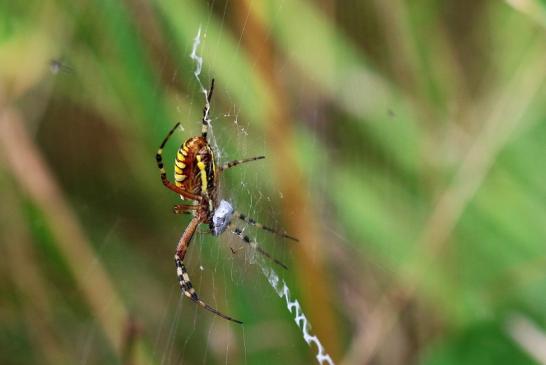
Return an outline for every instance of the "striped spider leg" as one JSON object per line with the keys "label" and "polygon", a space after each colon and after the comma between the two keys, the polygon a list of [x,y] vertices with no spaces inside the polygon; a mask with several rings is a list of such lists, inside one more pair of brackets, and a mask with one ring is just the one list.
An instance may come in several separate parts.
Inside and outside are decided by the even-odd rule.
{"label": "striped spider leg", "polygon": [[[234,211],[231,204],[225,200],[221,200],[217,209],[215,210],[212,221],[212,225],[210,228],[212,234],[218,236],[224,232],[228,227],[233,229],[232,233],[260,254],[285,269],[289,269],[286,265],[274,257],[261,247],[257,241],[244,234],[241,229],[235,226],[232,219],[237,218],[251,225],[279,236],[298,242],[298,239],[283,232],[278,231],[274,229],[257,222],[253,219],[237,211]],[[191,214],[194,206],[176,205],[172,208],[175,214]],[[231,249],[232,253],[236,253],[239,249]]]}
{"label": "striped spider leg", "polygon": [[225,319],[242,324],[243,322],[226,315],[206,303],[200,299],[192,284],[183,261],[190,243],[197,228],[200,223],[203,223],[203,217],[195,216],[190,222],[179,241],[174,258],[175,260],[176,269],[180,287],[184,295],[194,302],[200,305],[207,310]]}

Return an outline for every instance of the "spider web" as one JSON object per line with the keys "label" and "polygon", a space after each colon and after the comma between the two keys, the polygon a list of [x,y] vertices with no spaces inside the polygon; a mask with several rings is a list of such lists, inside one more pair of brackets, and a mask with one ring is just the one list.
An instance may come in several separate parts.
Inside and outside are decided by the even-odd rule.
{"label": "spider web", "polygon": [[[317,355],[318,363],[332,363],[322,347],[319,339],[311,335],[311,327],[289,287],[289,283],[280,277],[269,261],[264,261],[254,250],[247,247],[231,257],[229,247],[245,246],[238,238],[226,232],[220,239],[210,240],[206,233],[197,233],[186,257],[192,283],[205,301],[222,312],[246,321],[246,312],[230,307],[229,298],[234,296],[224,283],[229,281],[237,291],[255,293],[262,303],[274,302],[279,304],[281,314],[285,314],[284,303],[289,312],[288,318],[296,322],[283,319],[282,333],[289,332],[301,337],[299,343],[288,344],[297,348],[305,348],[306,342]],[[245,363],[256,350],[256,330],[251,328],[254,324],[250,319],[244,326],[236,326],[205,311],[181,295],[173,265],[169,267],[171,283],[168,298],[160,307],[146,308],[154,312],[154,319],[160,318],[157,332],[142,334],[143,342],[149,342],[155,363],[167,364],[197,362],[193,356],[197,353],[203,364],[214,358],[218,363]],[[240,118],[238,104],[232,102],[229,108],[215,106],[209,118],[209,137],[217,157],[222,161],[262,154],[265,149],[265,137],[253,132],[251,121]],[[231,202],[236,209],[275,228],[280,228],[278,213],[267,211],[283,197],[283,191],[265,190],[258,171],[267,169],[267,162],[236,169],[221,193],[221,197]],[[84,260],[79,268],[89,282],[100,270],[98,263],[104,259],[113,275],[124,271],[119,277],[132,277],[147,260],[126,254],[122,236],[124,216],[113,211],[113,219],[97,229],[96,260]],[[179,107],[184,133],[176,132],[176,140],[194,135],[190,130],[200,125],[200,116],[192,115],[191,110],[201,110],[207,89],[207,82],[201,71],[208,69],[207,65],[219,62],[214,55],[204,60],[199,51],[202,46],[216,47],[206,36],[213,13],[214,0],[208,12],[208,19],[195,29],[193,46],[186,56],[195,63],[194,69],[180,68],[179,73],[194,74],[199,92],[190,92],[190,108]],[[96,350],[109,347],[101,336],[102,324],[94,317],[83,323],[78,323],[82,329],[80,336],[74,336],[80,363],[95,363],[94,359],[106,356]],[[284,247],[280,239],[241,223],[239,227],[266,247],[273,255],[284,261],[290,254]],[[158,292],[147,292],[158,282],[151,279],[140,287],[120,280],[119,286],[124,288],[128,298],[137,292],[162,298]],[[62,70],[64,64],[55,59],[51,73],[61,80],[83,76],[84,63],[68,72]],[[120,191],[100,192],[95,195],[99,204],[115,198],[126,198]],[[219,83],[216,92],[231,101],[230,85]],[[97,298],[102,302],[101,310],[107,311],[114,306],[111,296]],[[187,220],[179,219],[180,225],[173,227],[173,232],[179,233]],[[170,257],[171,252],[164,245],[161,249],[161,257]],[[235,52],[238,53],[245,31],[243,26]],[[227,0],[221,22],[223,28],[229,5]],[[67,131],[69,138],[75,130],[84,127],[72,126]],[[77,158],[77,152],[63,157],[68,160]],[[200,337],[204,330],[207,341],[203,344]],[[281,348],[270,346],[276,351],[285,351],[289,346]],[[280,322],[278,313],[272,313],[276,323]],[[146,275],[138,274],[138,280],[147,280]],[[79,209],[85,212],[87,208],[82,202]],[[99,85],[98,81],[90,80],[89,85]],[[135,313],[139,313],[138,308],[127,308]],[[235,145],[236,149],[228,149],[225,145]],[[115,259],[123,256],[123,265]],[[255,148],[262,140],[263,149]],[[90,91],[94,94],[100,92],[98,88]],[[175,73],[171,79],[177,83]],[[63,115],[63,119],[76,119]],[[88,219],[90,226],[96,221]],[[67,65],[74,64],[68,58]],[[258,307],[257,315],[263,314]],[[126,33],[119,38],[125,40]],[[82,213],[84,221],[88,218]],[[172,260],[165,259],[170,265]]]}
{"label": "spider web", "polygon": [[[198,273],[193,272],[191,276],[198,293],[202,287],[201,282],[203,278],[202,274],[207,273],[212,281],[212,297],[203,299],[217,309],[224,311],[224,301],[218,298],[219,294],[215,284],[215,276],[222,275],[224,281],[229,280],[243,287],[247,287],[252,284],[251,289],[256,290],[267,282],[285,306],[302,336],[302,342],[312,347],[318,364],[333,364],[333,361],[326,351],[318,337],[311,332],[311,326],[297,299],[293,295],[286,281],[281,278],[270,262],[256,253],[254,242],[251,248],[244,247],[244,260],[249,267],[238,267],[235,260],[231,260],[231,265],[227,270],[220,256],[225,255],[228,250],[216,248],[213,254],[216,256],[212,268],[206,266],[211,263],[198,258],[204,255],[203,250],[208,250],[202,235],[196,234],[192,248],[188,251],[187,262],[197,260],[200,264]],[[200,25],[196,32],[191,51],[189,55],[195,66],[193,74],[203,97],[195,103],[205,103],[207,114],[205,118],[209,126],[209,141],[216,154],[219,163],[232,159],[220,146],[214,133],[215,124],[222,124],[226,120],[230,121],[236,132],[238,151],[242,157],[247,157],[246,139],[250,136],[244,122],[240,122],[237,108],[234,104],[232,111],[225,113],[220,118],[213,116],[219,112],[212,113],[207,98],[208,90],[201,78],[204,63],[206,62],[198,51],[206,39],[206,27]],[[168,327],[168,340],[162,352],[161,364],[167,363],[173,352],[180,352],[175,363],[184,363],[184,357],[198,326],[203,324],[197,318],[203,316],[202,309],[187,300],[179,293],[174,319]],[[250,203],[248,207],[240,208],[235,200],[221,191],[220,198],[229,201],[235,209],[250,214],[251,217],[256,216],[257,212],[262,204],[270,205],[274,198],[263,194],[259,188],[257,175],[253,176],[243,167],[238,172],[241,177],[239,189],[247,196]],[[188,333],[181,349],[175,345],[176,333],[180,328],[181,315],[182,311],[194,311],[191,329]],[[225,328],[233,324],[215,318],[208,330],[207,342],[211,342],[213,332],[223,330],[227,335],[231,332]],[[250,266],[257,266],[262,277],[256,276],[253,283],[249,283],[247,272],[251,270]],[[242,333],[244,362],[247,363],[247,336],[244,325],[241,326]],[[243,244],[236,239],[230,236],[229,232],[225,232],[219,241],[228,241],[228,244]],[[229,353],[232,343],[228,340],[225,344],[225,364],[230,363]],[[210,355],[208,345],[203,351],[203,363],[206,363]],[[257,242],[261,242],[259,232],[252,230],[248,236],[257,237]],[[278,221],[277,217],[268,214],[268,223]],[[216,94],[221,89],[229,88],[229,85],[217,86]],[[243,27],[239,40],[239,45],[245,31]],[[279,191],[277,199],[283,199],[283,194]],[[224,285],[224,298],[229,295]],[[225,18],[227,10],[227,3],[222,17]],[[172,314],[165,313],[165,317],[172,318]],[[237,224],[244,231],[247,227]],[[278,248],[272,253],[277,254]],[[281,241],[276,236],[274,240]],[[215,347],[214,340],[211,346]],[[166,307],[172,307],[172,303]],[[233,313],[223,312],[229,315]],[[197,126],[199,121],[194,122]],[[162,336],[158,334],[158,339]]]}

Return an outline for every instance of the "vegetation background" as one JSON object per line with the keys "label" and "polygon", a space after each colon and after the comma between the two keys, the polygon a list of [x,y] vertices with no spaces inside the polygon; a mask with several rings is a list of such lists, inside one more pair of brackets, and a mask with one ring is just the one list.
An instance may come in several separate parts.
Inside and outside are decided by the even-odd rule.
{"label": "vegetation background", "polygon": [[156,149],[170,127],[179,120],[183,125],[165,151],[169,162],[180,142],[198,133],[203,97],[193,74],[196,64],[188,57],[198,30],[202,29],[203,82],[218,81],[212,111],[214,130],[223,160],[265,154],[267,159],[225,173],[222,193],[241,210],[301,238],[297,244],[247,229],[291,268],[283,274],[329,353],[340,364],[546,364],[546,88],[546,4],[538,0],[483,1],[309,0],[257,1],[255,0],[0,1],[0,364],[312,364],[315,349],[307,347],[291,315],[253,263],[251,252],[230,253],[240,243],[227,235],[219,240],[204,233],[196,236],[186,262],[201,296],[220,310],[246,322],[242,327],[219,319],[179,296],[172,258],[175,245],[189,218],[171,214],[171,206],[180,200],[162,186],[154,160]]}

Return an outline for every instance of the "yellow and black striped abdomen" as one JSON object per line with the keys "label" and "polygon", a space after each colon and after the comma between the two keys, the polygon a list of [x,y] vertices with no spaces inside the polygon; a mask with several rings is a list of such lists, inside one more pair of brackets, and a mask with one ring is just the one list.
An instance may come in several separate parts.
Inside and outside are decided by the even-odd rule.
{"label": "yellow and black striped abdomen", "polygon": [[186,179],[189,173],[188,162],[187,155],[188,157],[188,150],[185,142],[179,149],[176,156],[175,161],[175,168],[174,166],[175,172],[174,176],[176,187],[182,187],[183,183]]}
{"label": "yellow and black striped abdomen", "polygon": [[177,153],[175,161],[175,172],[174,177],[176,186],[180,187],[189,192],[200,195],[214,195],[216,187],[216,182],[214,156],[213,152],[207,142],[202,136],[197,137],[192,137],[182,144]]}

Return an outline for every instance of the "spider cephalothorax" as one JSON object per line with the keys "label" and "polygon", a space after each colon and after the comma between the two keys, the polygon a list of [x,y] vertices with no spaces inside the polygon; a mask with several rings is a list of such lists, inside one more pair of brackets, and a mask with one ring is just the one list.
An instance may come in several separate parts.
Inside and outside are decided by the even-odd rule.
{"label": "spider cephalothorax", "polygon": [[[162,159],[162,152],[168,140],[178,127],[179,123],[174,126],[164,139],[157,152],[156,159],[160,172],[162,182],[167,188],[177,193],[184,199],[192,201],[192,204],[179,204],[174,206],[174,212],[178,214],[191,214],[193,217],[179,241],[174,257],[180,286],[183,292],[188,298],[214,313],[224,318],[239,323],[243,323],[226,315],[213,308],[200,299],[192,285],[183,262],[187,249],[199,224],[207,224],[212,234],[217,236],[233,225],[232,219],[237,218],[249,224],[290,239],[298,241],[295,238],[265,226],[248,217],[234,210],[231,204],[224,200],[217,201],[219,177],[223,171],[240,164],[265,158],[261,156],[231,161],[217,166],[214,152],[207,139],[209,120],[210,103],[214,86],[214,78],[209,91],[206,95],[206,103],[203,113],[201,136],[191,137],[182,144],[178,150],[175,161],[174,184],[168,180]],[[258,245],[256,241],[243,234],[241,229],[235,227],[232,233],[236,235],[244,242],[254,247],[256,251],[280,265],[286,268],[284,264],[273,258]]]}

